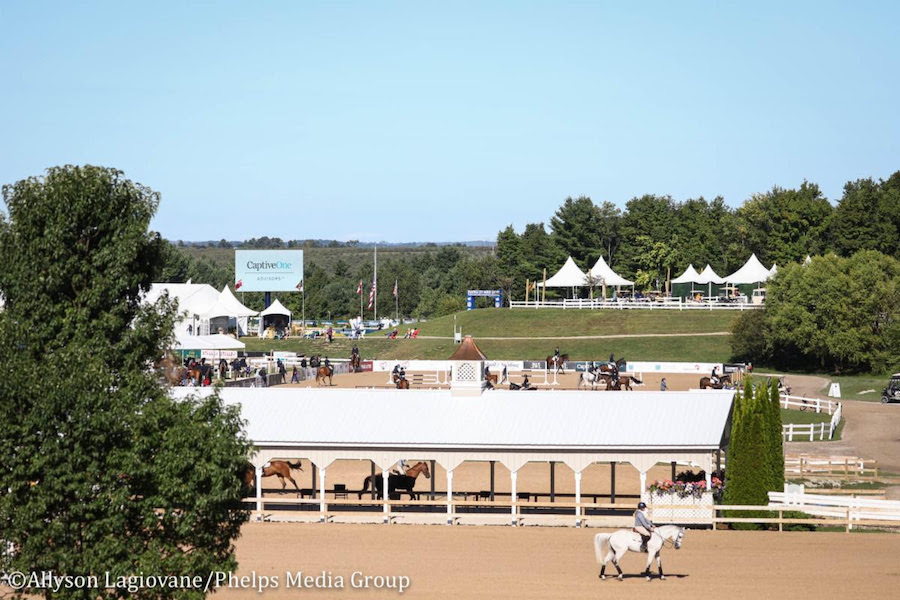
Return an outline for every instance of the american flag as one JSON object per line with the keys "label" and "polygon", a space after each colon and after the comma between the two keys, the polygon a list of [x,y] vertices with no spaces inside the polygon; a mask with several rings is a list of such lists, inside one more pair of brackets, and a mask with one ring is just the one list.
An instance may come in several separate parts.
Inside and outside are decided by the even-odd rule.
{"label": "american flag", "polygon": [[374,278],[373,281],[369,296],[369,300],[368,309],[373,309],[374,303],[376,292],[376,281]]}
{"label": "american flag", "polygon": [[358,294],[356,295],[361,295],[363,291],[363,282],[364,281],[360,280],[356,293]]}
{"label": "american flag", "polygon": [[243,284],[242,279],[240,280],[238,280],[235,285],[235,290],[237,290],[241,288]]}
{"label": "american flag", "polygon": [[398,280],[395,280],[395,285],[393,289],[393,296],[396,297],[398,296]]}

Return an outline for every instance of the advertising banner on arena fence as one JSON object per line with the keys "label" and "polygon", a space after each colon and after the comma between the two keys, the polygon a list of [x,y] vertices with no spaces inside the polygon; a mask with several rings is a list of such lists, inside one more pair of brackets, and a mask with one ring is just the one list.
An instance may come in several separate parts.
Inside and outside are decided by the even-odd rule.
{"label": "advertising banner on arena fence", "polygon": [[235,255],[235,291],[280,292],[301,290],[303,277],[303,250],[236,250]]}
{"label": "advertising banner on arena fence", "polygon": [[378,360],[372,362],[373,366],[372,370],[376,372],[388,372],[393,370],[394,366],[399,365],[404,369],[410,371],[447,371],[451,365],[451,361],[443,360]]}
{"label": "advertising banner on arena fence", "polygon": [[723,363],[668,362],[628,361],[626,367],[626,371],[633,372],[690,373],[705,374],[709,374],[714,367],[718,367],[718,372],[723,374]]}

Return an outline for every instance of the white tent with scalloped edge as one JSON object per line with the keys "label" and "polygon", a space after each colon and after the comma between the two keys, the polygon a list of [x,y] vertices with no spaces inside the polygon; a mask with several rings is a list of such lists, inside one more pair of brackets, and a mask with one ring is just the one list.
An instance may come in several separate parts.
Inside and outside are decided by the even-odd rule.
{"label": "white tent with scalloped edge", "polygon": [[537,287],[558,288],[581,287],[589,285],[588,277],[575,263],[570,255],[564,264],[557,273],[548,279],[545,285],[542,281],[537,283]]}
{"label": "white tent with scalloped edge", "polygon": [[634,282],[626,279],[613,271],[601,255],[588,273],[593,279],[598,280],[609,286],[633,286]]}
{"label": "white tent with scalloped edge", "polygon": [[744,284],[742,285],[756,284],[764,282],[771,276],[770,269],[766,269],[761,263],[754,253],[741,268],[725,278],[725,282],[730,284],[737,285]]}
{"label": "white tent with scalloped edge", "polygon": [[719,276],[708,263],[701,273],[700,273],[696,283],[703,285],[704,284],[708,285],[708,296],[712,296],[712,285],[715,284],[719,285],[725,283],[725,279]]}

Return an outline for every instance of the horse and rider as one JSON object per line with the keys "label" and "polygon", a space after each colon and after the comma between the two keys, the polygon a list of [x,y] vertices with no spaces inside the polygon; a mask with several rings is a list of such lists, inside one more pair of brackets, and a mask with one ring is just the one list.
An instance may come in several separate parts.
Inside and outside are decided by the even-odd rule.
{"label": "horse and rider", "polygon": [[409,382],[406,377],[406,373],[404,368],[398,363],[393,367],[391,378],[397,389],[409,389]]}
{"label": "horse and rider", "polygon": [[[318,356],[314,356],[310,361],[310,365],[316,368],[316,376],[315,378],[317,385],[321,385],[320,380],[323,384],[325,380],[328,379],[328,385],[330,386],[334,385],[332,379],[334,373],[334,369],[327,356],[321,362]],[[313,362],[315,359],[315,365]]]}
{"label": "horse and rider", "polygon": [[[430,479],[431,473],[427,463],[420,461],[407,469],[405,460],[400,460],[388,475],[388,498],[395,496],[400,490],[409,493],[410,499],[415,500],[417,496],[414,491],[416,480],[420,474],[424,474],[426,478]],[[371,474],[364,479],[363,487],[358,493],[358,498],[362,500],[362,495],[368,491],[371,485],[380,500],[384,495],[384,488],[383,477],[375,476],[373,480]]]}
{"label": "horse and rider", "polygon": [[594,539],[595,556],[597,561],[601,566],[599,577],[606,580],[605,571],[607,563],[611,560],[618,573],[618,579],[623,580],[623,572],[618,563],[627,551],[648,553],[647,564],[643,574],[650,580],[650,567],[654,558],[656,558],[660,579],[665,579],[661,561],[660,552],[665,542],[670,541],[675,549],[680,549],[684,535],[685,528],[673,525],[657,526],[650,521],[647,512],[647,505],[640,501],[634,515],[634,527],[630,530],[624,529],[611,533],[597,534]]}
{"label": "horse and rider", "polygon": [[718,370],[718,365],[714,365],[710,376],[701,378],[699,384],[700,389],[705,389],[709,388],[716,389],[723,389],[732,385],[732,380],[730,374],[719,375]]}
{"label": "horse and rider", "polygon": [[361,372],[361,360],[360,353],[358,348],[355,343],[351,351],[350,364],[350,368],[351,372],[356,373]]}

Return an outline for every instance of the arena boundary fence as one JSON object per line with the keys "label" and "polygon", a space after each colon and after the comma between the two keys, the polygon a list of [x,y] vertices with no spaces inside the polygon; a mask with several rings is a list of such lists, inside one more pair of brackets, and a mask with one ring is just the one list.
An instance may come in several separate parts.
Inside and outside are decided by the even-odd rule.
{"label": "arena boundary fence", "polygon": [[[835,433],[842,419],[842,407],[841,403],[836,403],[837,405],[832,414],[830,404],[828,408],[832,418],[827,425],[823,422],[819,423],[803,424],[787,423],[783,425],[782,432],[784,441],[793,442],[795,434],[800,438],[808,436],[810,441],[818,440],[823,441],[833,439]],[[815,400],[813,399],[802,399],[805,400]]]}
{"label": "arena boundary fence", "polygon": [[604,309],[683,310],[739,310],[739,311],[760,309],[763,305],[738,302],[731,303],[727,302],[707,301],[703,302],[687,301],[680,298],[667,298],[663,300],[649,301],[614,301],[598,299],[570,299],[543,301],[510,301],[510,309],[536,309],[540,308],[573,309],[587,309],[591,310]]}

